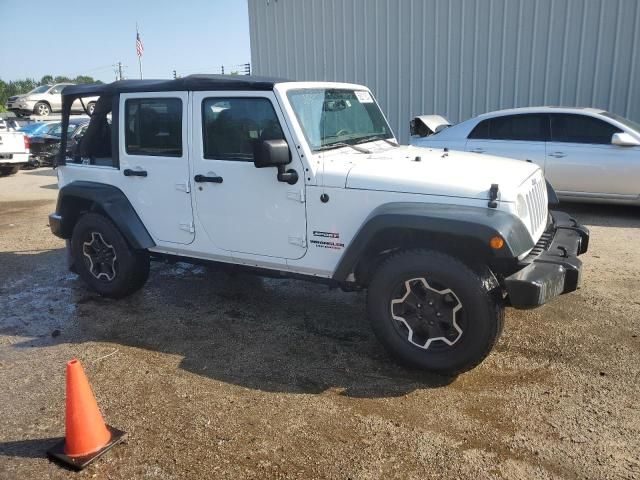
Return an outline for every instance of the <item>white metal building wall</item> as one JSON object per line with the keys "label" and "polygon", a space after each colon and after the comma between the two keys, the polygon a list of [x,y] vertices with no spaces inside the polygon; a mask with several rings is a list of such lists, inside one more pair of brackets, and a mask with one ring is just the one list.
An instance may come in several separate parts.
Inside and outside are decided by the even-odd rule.
{"label": "white metal building wall", "polygon": [[543,105],[589,106],[604,108],[640,122],[640,0],[248,0],[253,70],[255,74],[302,80],[334,80],[366,84],[373,90],[401,141],[408,140],[408,121],[416,114],[439,113],[456,122],[487,111],[518,106]]}

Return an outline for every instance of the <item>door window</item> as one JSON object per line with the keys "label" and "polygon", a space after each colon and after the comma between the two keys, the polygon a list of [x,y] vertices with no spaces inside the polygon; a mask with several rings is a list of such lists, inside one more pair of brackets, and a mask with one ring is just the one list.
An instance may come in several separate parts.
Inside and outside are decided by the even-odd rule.
{"label": "door window", "polygon": [[125,103],[125,130],[126,152],[131,155],[182,157],[182,101],[178,98],[148,98],[146,99],[128,99]]}
{"label": "door window", "polygon": [[202,101],[203,119],[203,152],[206,159],[245,161],[252,162],[254,158],[254,150],[261,141],[284,139],[284,135],[275,111],[270,101],[265,98],[207,98]]}
{"label": "door window", "polygon": [[54,94],[60,94],[65,87],[69,85],[57,85],[51,89],[49,93]]}
{"label": "door window", "polygon": [[467,138],[471,139],[509,140],[528,141],[546,141],[548,137],[548,119],[546,115],[542,114],[523,114],[519,115],[511,115],[493,118],[481,121],[472,131]]}
{"label": "door window", "polygon": [[622,132],[622,130],[611,124],[590,116],[575,114],[553,114],[551,117],[551,123],[552,141],[557,142],[592,144],[611,144],[612,137],[614,133]]}

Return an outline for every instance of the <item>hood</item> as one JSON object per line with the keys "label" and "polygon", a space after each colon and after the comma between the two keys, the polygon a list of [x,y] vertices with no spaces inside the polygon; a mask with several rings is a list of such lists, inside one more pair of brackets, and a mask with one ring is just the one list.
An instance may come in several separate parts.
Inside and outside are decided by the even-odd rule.
{"label": "hood", "polygon": [[349,155],[352,165],[348,172],[345,185],[348,189],[358,189],[435,195],[481,199],[487,199],[492,184],[499,184],[499,201],[516,201],[518,188],[540,168],[535,164],[493,156],[464,152],[403,146],[370,155],[362,154]]}

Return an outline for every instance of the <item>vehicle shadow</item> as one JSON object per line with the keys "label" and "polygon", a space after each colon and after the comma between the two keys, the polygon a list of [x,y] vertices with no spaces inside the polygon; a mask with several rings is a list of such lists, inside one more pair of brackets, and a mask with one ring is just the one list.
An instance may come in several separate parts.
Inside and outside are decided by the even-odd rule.
{"label": "vehicle shadow", "polygon": [[41,167],[30,170],[25,170],[22,172],[24,175],[47,176],[48,176],[56,177],[56,173],[55,170],[51,167]]}
{"label": "vehicle shadow", "polygon": [[614,205],[583,203],[573,203],[562,201],[557,207],[552,207],[556,210],[567,212],[584,225],[630,228],[640,228],[640,206]]}
{"label": "vehicle shadow", "polygon": [[29,339],[10,348],[35,347],[50,347],[58,343],[108,342],[182,356],[180,367],[187,371],[217,380],[264,391],[296,393],[320,393],[333,388],[350,397],[384,397],[404,395],[416,389],[435,388],[447,385],[455,378],[431,375],[399,366],[385,351],[372,334],[365,316],[365,295],[361,293],[344,293],[322,285],[299,281],[266,279],[242,274],[235,275],[211,268],[184,264],[153,264],[150,280],[142,291],[122,300],[105,299],[87,290],[81,281],[65,270],[63,248],[30,255],[0,252],[0,264],[8,266],[3,272],[16,272],[12,275],[0,274],[0,334],[25,336]]}

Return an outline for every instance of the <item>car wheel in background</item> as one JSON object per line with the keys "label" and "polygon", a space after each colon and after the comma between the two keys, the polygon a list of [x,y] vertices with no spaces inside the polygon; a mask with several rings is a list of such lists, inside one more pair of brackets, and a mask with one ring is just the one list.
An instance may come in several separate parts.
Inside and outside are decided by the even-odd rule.
{"label": "car wheel in background", "polygon": [[39,102],[35,105],[34,110],[34,114],[41,116],[47,116],[51,113],[51,109],[49,105],[45,102]]}
{"label": "car wheel in background", "polygon": [[93,113],[95,109],[96,102],[91,102],[87,104],[87,108],[86,109],[89,116],[93,115]]}
{"label": "car wheel in background", "polygon": [[7,176],[15,174],[19,171],[20,167],[20,165],[16,165],[14,166],[4,167],[0,167],[0,176]]}

